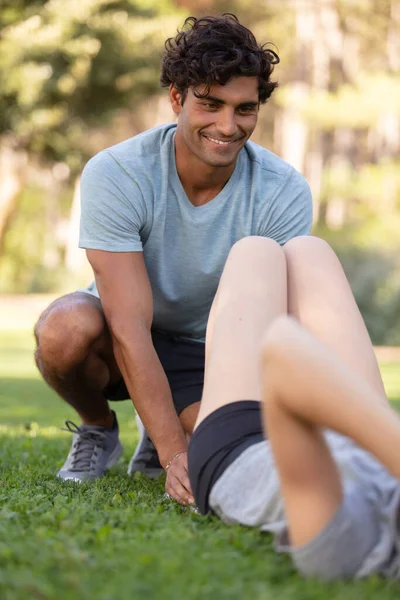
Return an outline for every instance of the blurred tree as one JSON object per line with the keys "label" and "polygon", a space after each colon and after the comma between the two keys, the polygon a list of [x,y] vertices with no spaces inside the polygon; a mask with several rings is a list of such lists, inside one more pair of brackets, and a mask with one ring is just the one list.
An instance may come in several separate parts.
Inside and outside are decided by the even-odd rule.
{"label": "blurred tree", "polygon": [[91,127],[103,124],[121,107],[133,105],[158,90],[159,64],[162,40],[166,30],[174,30],[180,20],[166,0],[154,0],[148,3],[138,0],[68,0],[52,0],[47,2],[25,3],[18,20],[5,27],[0,44],[0,134],[11,132],[17,141],[18,146],[54,161],[66,161],[72,169],[81,167],[80,153],[85,153],[84,135]]}
{"label": "blurred tree", "polygon": [[[313,188],[315,200],[315,216],[320,225],[327,223],[335,227],[341,227],[358,200],[350,195],[338,195],[338,187],[342,187],[344,172],[351,176],[362,171],[365,164],[382,162],[385,181],[378,195],[390,193],[392,205],[396,205],[400,192],[399,179],[384,166],[389,161],[395,161],[400,152],[400,79],[399,75],[400,53],[400,0],[360,0],[344,1],[320,0],[314,3],[303,3],[293,0],[292,5],[296,13],[296,43],[292,45],[294,70],[287,83],[278,94],[278,102],[281,106],[278,151],[298,168],[304,171]],[[333,187],[327,184],[326,171],[331,174],[328,181],[337,183]],[[353,188],[349,180],[346,190],[350,193]]]}
{"label": "blurred tree", "polygon": [[56,289],[65,277],[60,265],[75,273],[78,262],[76,245],[79,201],[76,182],[85,160],[97,151],[152,126],[173,118],[165,95],[158,95],[159,61],[164,40],[172,35],[188,14],[198,16],[232,11],[252,30],[260,42],[275,42],[281,61],[274,75],[282,86],[262,111],[253,140],[274,150],[305,173],[312,186],[317,218],[315,233],[327,238],[340,254],[375,342],[400,343],[400,265],[398,259],[400,216],[400,0],[284,0],[77,0],[3,0],[0,10],[0,251],[3,255],[0,266],[0,290],[37,291]]}
{"label": "blurred tree", "polygon": [[10,152],[14,155],[14,167],[21,164],[20,156],[39,156],[41,163],[53,164],[59,162],[66,165],[74,177],[81,169],[84,161],[92,153],[89,149],[90,133],[93,127],[106,124],[117,111],[127,106],[134,110],[141,101],[158,90],[159,65],[162,41],[176,27],[181,19],[169,0],[68,0],[52,0],[31,2],[19,0],[5,3],[1,10],[2,36],[0,42],[0,144],[6,151],[0,158],[9,161],[6,171],[10,177],[10,182],[3,182],[3,190],[0,199],[0,243],[24,180],[21,169],[11,168]]}

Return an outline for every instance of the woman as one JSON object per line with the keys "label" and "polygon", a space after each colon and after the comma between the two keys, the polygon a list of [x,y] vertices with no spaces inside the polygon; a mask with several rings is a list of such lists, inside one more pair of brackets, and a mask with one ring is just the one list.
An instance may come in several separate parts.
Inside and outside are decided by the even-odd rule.
{"label": "woman", "polygon": [[340,577],[361,577],[376,572],[386,576],[398,577],[400,560],[399,510],[400,496],[400,419],[388,404],[378,366],[368,334],[338,259],[328,245],[320,239],[309,237],[292,239],[282,248],[270,239],[250,237],[237,242],[229,255],[212,309],[207,329],[205,382],[200,412],[189,448],[189,475],[197,504],[202,514],[211,511],[227,522],[252,526],[275,533],[277,550],[290,552],[297,568],[305,575],[332,579]]}

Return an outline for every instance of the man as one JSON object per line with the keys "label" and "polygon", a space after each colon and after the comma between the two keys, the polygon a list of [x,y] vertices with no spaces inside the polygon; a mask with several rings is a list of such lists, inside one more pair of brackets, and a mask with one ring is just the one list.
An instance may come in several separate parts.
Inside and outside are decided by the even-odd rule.
{"label": "man", "polygon": [[[40,318],[36,328],[37,349],[36,360],[43,377],[78,413],[84,423],[79,427],[67,422],[74,435],[71,451],[58,476],[68,480],[98,477],[121,456],[117,419],[106,400],[130,398],[156,448],[161,466],[167,470],[166,491],[176,500],[185,504],[193,501],[187,470],[187,436],[192,432],[199,408],[204,378],[204,339],[208,315],[228,253],[235,242],[249,235],[268,236],[282,245],[293,237],[310,233],[312,207],[309,188],[303,177],[274,154],[248,141],[256,125],[260,105],[267,101],[277,84],[269,80],[278,58],[273,51],[259,45],[250,31],[239,23],[234,15],[226,14],[221,17],[188,18],[182,31],[167,41],[161,69],[161,84],[168,86],[171,103],[178,123],[158,127],[99,153],[86,165],[82,178],[82,212],[80,246],[85,248],[97,282],[84,291],[72,293],[55,301]],[[145,432],[127,471],[146,470],[149,446]]]}

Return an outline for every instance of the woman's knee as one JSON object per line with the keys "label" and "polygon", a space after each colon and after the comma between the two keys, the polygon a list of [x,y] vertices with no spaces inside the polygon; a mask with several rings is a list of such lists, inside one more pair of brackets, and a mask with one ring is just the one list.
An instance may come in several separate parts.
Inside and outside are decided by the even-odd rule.
{"label": "woman's knee", "polygon": [[80,294],[76,295],[72,294],[57,300],[44,311],[35,326],[34,330],[37,346],[35,357],[40,371],[42,366],[51,367],[61,371],[65,371],[85,360],[91,345],[104,333],[106,326],[100,303],[97,299],[85,298]]}
{"label": "woman's knee", "polygon": [[216,297],[216,303],[218,304],[224,291],[234,290],[237,298],[239,291],[242,298],[244,294],[250,294],[253,298],[258,297],[260,302],[267,302],[268,300],[280,298],[282,303],[286,304],[286,283],[287,279],[286,260],[282,248],[274,240],[257,236],[248,236],[235,243],[231,249],[224,267]]}
{"label": "woman's knee", "polygon": [[[308,296],[321,292],[326,296],[329,290],[339,290],[339,286],[344,286],[348,290],[348,281],[342,265],[335,252],[327,242],[319,238],[311,236],[305,236],[303,237],[293,238],[284,247],[288,270],[289,290],[304,290],[308,290]],[[302,306],[303,310],[306,310],[307,306]]]}
{"label": "woman's knee", "polygon": [[237,241],[231,248],[230,255],[243,254],[252,256],[265,255],[269,253],[282,254],[282,247],[273,239],[260,236],[247,236]]}
{"label": "woman's knee", "polygon": [[267,265],[279,268],[285,268],[285,258],[283,250],[279,244],[272,239],[259,236],[248,236],[236,242],[231,249],[226,264],[226,268],[232,267],[239,271],[241,276],[246,276],[246,267],[249,266],[252,270],[260,268],[262,269]]}
{"label": "woman's knee", "polygon": [[338,261],[336,254],[328,242],[315,236],[298,236],[290,240],[282,247],[286,257],[290,260],[294,258],[301,259],[312,259],[313,263],[317,260],[324,260],[328,259]]}

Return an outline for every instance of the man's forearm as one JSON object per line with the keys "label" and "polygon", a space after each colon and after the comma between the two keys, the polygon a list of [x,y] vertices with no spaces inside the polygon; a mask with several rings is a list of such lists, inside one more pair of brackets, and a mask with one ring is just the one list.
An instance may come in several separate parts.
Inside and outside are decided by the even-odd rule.
{"label": "man's forearm", "polygon": [[174,454],[186,448],[187,444],[186,437],[175,410],[168,381],[154,348],[150,333],[144,326],[138,326],[131,329],[128,335],[125,330],[124,336],[113,335],[114,350],[116,359],[135,407],[158,452],[161,464],[165,467]]}

